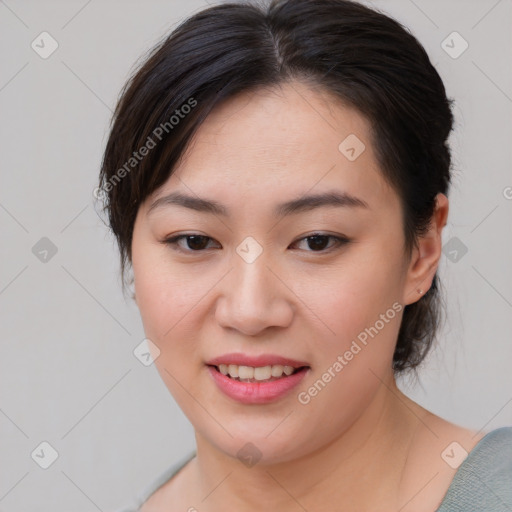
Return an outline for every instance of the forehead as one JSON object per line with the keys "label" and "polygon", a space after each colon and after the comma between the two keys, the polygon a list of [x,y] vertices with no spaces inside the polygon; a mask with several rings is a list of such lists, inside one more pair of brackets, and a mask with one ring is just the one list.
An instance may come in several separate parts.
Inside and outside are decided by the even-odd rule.
{"label": "forehead", "polygon": [[233,202],[233,195],[249,199],[255,195],[262,199],[284,194],[288,197],[295,197],[308,191],[315,192],[334,188],[361,197],[370,204],[389,200],[386,196],[393,193],[383,177],[376,160],[370,138],[370,126],[367,120],[357,111],[324,92],[299,82],[282,84],[278,87],[247,92],[229,99],[214,109],[199,128],[169,180],[152,198],[174,189],[218,197],[221,202]]}

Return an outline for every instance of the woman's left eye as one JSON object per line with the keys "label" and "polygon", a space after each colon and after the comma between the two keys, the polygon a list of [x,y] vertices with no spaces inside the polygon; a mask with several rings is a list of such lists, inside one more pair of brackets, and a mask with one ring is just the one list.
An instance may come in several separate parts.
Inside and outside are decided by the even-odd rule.
{"label": "woman's left eye", "polygon": [[[349,242],[348,238],[331,235],[323,234],[316,234],[316,233],[303,238],[293,243],[301,242],[305,241],[312,250],[305,250],[308,252],[327,252],[334,247],[338,247],[343,245]],[[328,242],[329,238],[335,242],[328,247]]]}
{"label": "woman's left eye", "polygon": [[[186,253],[197,253],[204,252],[208,247],[208,241],[215,241],[210,237],[198,234],[190,233],[183,234],[165,239],[163,243],[170,246],[175,250]],[[311,250],[306,249],[306,252],[328,252],[332,249],[346,244],[351,241],[344,237],[319,233],[315,233],[297,240],[290,247],[304,241]],[[329,240],[334,241],[329,246]],[[185,242],[186,248],[180,242]]]}

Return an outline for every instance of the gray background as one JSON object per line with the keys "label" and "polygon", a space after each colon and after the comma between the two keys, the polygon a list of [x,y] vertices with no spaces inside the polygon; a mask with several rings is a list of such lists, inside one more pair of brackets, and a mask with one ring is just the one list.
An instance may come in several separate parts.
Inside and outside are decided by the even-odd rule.
{"label": "gray background", "polygon": [[[129,502],[159,474],[194,448],[193,431],[160,379],[154,366],[145,367],[132,353],[145,337],[136,306],[122,295],[118,273],[117,252],[109,233],[95,211],[93,193],[111,114],[121,87],[142,55],[185,16],[207,5],[200,0],[130,1],[28,1],[0,0],[0,112],[1,168],[0,215],[1,236],[0,297],[1,318],[0,331],[0,511],[109,511]],[[401,387],[424,406],[454,422],[483,431],[512,423],[511,332],[512,322],[512,232],[511,117],[512,109],[511,36],[512,2],[508,0],[377,0],[367,3],[388,12],[412,30],[425,47],[444,80],[450,97],[455,98],[456,129],[452,136],[454,176],[449,223],[444,234],[445,249],[439,272],[447,292],[448,320],[441,333],[441,344],[428,360],[417,382],[402,382]],[[51,56],[43,60],[30,45],[45,30],[60,44]],[[41,469],[37,455],[44,440],[60,454],[48,469]],[[452,53],[462,48],[460,39],[447,40],[452,56],[441,45],[451,32],[457,31],[470,46],[455,59]],[[39,253],[45,236],[57,247],[56,255]]]}

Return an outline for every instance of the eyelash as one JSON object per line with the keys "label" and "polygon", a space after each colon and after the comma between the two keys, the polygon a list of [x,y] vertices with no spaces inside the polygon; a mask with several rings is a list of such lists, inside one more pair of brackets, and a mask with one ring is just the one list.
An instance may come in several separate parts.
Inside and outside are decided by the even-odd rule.
{"label": "eyelash", "polygon": [[[324,254],[327,254],[349,243],[351,240],[346,237],[320,233],[312,233],[293,242],[292,245],[296,243],[310,238],[321,237],[335,240],[335,244],[328,249],[317,251],[310,250],[305,252]],[[169,246],[174,250],[186,254],[201,253],[206,251],[206,249],[196,250],[182,248],[177,244],[181,240],[190,237],[199,237],[210,240],[214,240],[212,238],[207,236],[196,233],[187,233],[165,239],[161,242]]]}

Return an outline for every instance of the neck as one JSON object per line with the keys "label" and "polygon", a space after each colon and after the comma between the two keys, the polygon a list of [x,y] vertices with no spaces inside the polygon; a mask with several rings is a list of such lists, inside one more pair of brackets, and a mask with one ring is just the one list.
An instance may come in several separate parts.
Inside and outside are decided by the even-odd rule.
{"label": "neck", "polygon": [[388,383],[382,385],[368,408],[351,426],[328,444],[313,452],[299,458],[276,464],[267,464],[261,462],[250,468],[243,466],[240,461],[220,451],[199,434],[196,434],[197,454],[196,475],[200,483],[199,500],[202,512],[230,509],[249,511],[276,509],[285,512],[303,509],[314,510],[339,508],[341,503],[344,510],[393,509],[400,503],[400,482],[414,434],[420,423],[418,416],[423,410],[412,402],[400,392],[392,377]]}

